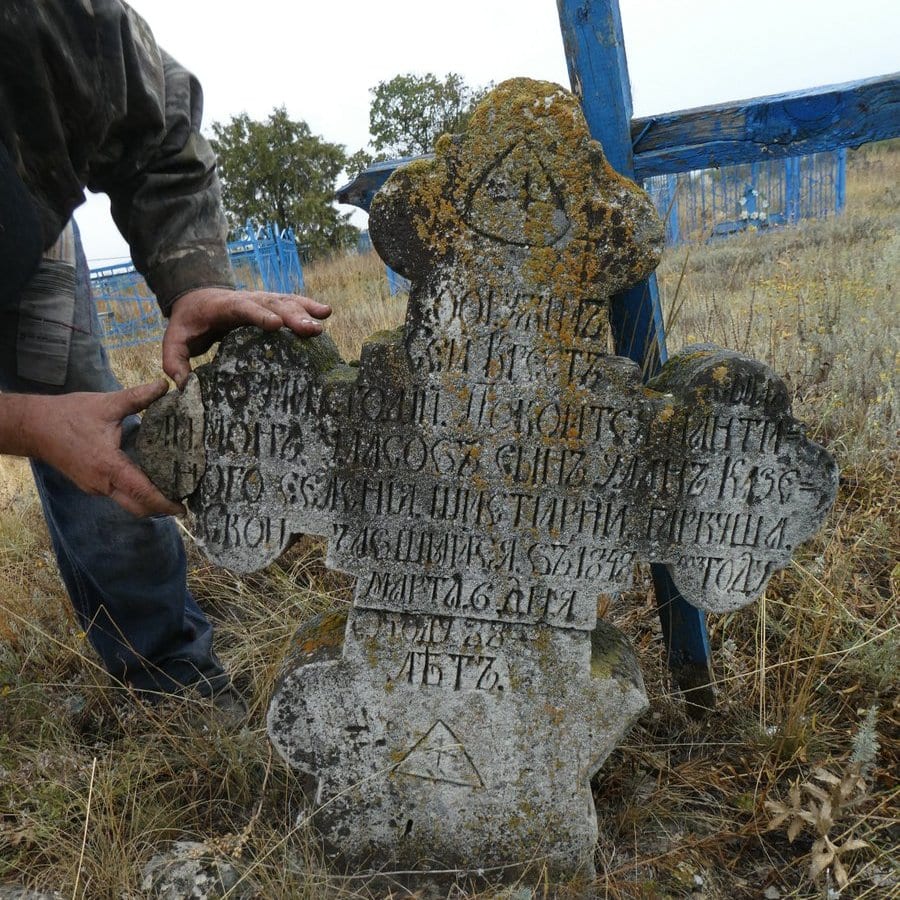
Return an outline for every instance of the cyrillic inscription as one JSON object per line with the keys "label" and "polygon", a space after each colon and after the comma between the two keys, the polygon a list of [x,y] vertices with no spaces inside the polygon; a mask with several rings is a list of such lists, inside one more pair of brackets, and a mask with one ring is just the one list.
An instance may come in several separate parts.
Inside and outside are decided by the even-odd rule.
{"label": "cyrillic inscription", "polygon": [[358,366],[345,366],[328,339],[239,330],[224,340],[214,362],[199,369],[200,409],[172,400],[156,422],[164,451],[199,446],[202,458],[184,476],[168,462],[157,467],[173,489],[185,488],[198,536],[212,559],[243,571],[264,566],[302,532],[327,538],[327,565],[355,576],[353,603],[345,623],[325,616],[314,633],[304,631],[270,709],[269,732],[284,758],[317,778],[316,817],[326,841],[349,861],[447,870],[490,869],[517,877],[517,861],[538,858],[556,874],[592,873],[596,830],[588,780],[645,704],[639,671],[623,637],[597,618],[598,597],[627,589],[638,560],[666,564],[684,596],[710,610],[733,610],[755,599],[798,544],[813,534],[835,493],[835,464],[791,416],[785,386],[766,366],[717,348],[696,348],[669,361],[655,380],[644,386],[634,362],[608,355],[608,297],[647,276],[658,259],[663,231],[646,196],[607,167],[573,97],[553,85],[518,80],[501,85],[475,112],[466,135],[438,142],[435,159],[400,168],[374,200],[369,231],[385,261],[412,281],[405,328],[378,334],[364,345]]}

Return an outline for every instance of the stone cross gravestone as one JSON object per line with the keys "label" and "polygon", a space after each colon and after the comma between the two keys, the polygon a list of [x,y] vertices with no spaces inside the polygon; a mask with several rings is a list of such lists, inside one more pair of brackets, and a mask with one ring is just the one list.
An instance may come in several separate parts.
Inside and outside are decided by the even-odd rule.
{"label": "stone cross gravestone", "polygon": [[482,871],[516,878],[530,861],[561,877],[592,874],[596,824],[588,782],[646,705],[639,668],[625,639],[597,616],[598,595],[628,588],[636,560],[666,563],[680,591],[707,610],[730,611],[759,598],[769,578],[817,528],[835,496],[836,466],[791,417],[786,387],[767,367],[729,351],[704,346],[677,356],[647,388],[632,361],[608,355],[607,306],[610,295],[647,276],[659,259],[663,230],[646,195],[607,166],[573,96],[556,85],[517,79],[499,86],[478,106],[466,135],[440,138],[434,158],[397,171],[371,205],[370,232],[381,257],[412,282],[406,325],[368,340],[357,367],[343,364],[328,337],[306,339],[245,329],[231,334],[183,394],[163,398],[147,415],[141,434],[142,463],[164,492],[185,499],[198,537],[211,559],[241,572],[260,568],[278,556],[297,533],[326,536],[328,565],[357,577],[350,614],[322,617],[302,627],[269,711],[269,736],[289,764],[317,779],[315,820],[328,846],[353,866]]}

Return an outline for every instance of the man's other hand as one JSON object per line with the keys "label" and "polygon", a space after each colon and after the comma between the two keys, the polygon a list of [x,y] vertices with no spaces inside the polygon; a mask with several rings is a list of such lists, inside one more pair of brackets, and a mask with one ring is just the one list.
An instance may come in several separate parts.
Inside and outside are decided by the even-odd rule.
{"label": "man's other hand", "polygon": [[41,459],[58,469],[89,495],[106,495],[137,517],[159,514],[180,515],[184,508],[166,498],[120,448],[121,422],[128,415],[139,412],[166,393],[168,386],[164,379],[156,382],[112,393],[74,393],[50,396],[31,395],[23,398],[27,403],[23,424],[28,434],[28,455]]}
{"label": "man's other hand", "polygon": [[164,370],[181,389],[191,371],[190,358],[202,353],[231,330],[243,325],[255,325],[269,332],[286,326],[300,336],[314,336],[322,331],[321,320],[332,314],[329,306],[299,295],[281,294],[251,291],[236,291],[219,288],[203,288],[186,293],[174,302],[163,340],[162,361]]}

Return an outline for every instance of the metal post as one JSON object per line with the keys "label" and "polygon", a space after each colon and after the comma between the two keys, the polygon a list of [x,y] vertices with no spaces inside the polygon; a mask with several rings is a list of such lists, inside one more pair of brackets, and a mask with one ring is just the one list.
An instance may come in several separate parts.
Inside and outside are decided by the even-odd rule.
{"label": "metal post", "polygon": [[785,214],[788,223],[795,224],[799,220],[800,206],[800,159],[796,157],[785,158]]}
{"label": "metal post", "polygon": [[846,172],[847,152],[847,148],[841,148],[836,152],[837,164],[835,176],[835,213],[839,214],[844,211],[846,204]]}
{"label": "metal post", "polygon": [[262,283],[262,288],[267,291],[271,290],[265,269],[264,261],[261,249],[259,231],[249,218],[246,224],[246,230],[248,239],[250,246],[250,253],[255,264],[258,275]]}
{"label": "metal post", "polygon": [[666,243],[671,247],[677,246],[680,240],[678,190],[678,176],[668,173],[665,177],[666,193],[665,191],[666,202],[665,213]]}
{"label": "metal post", "polygon": [[279,245],[282,263],[284,267],[286,285],[288,293],[302,293],[305,289],[305,284],[303,272],[303,266],[299,256],[299,252],[293,228],[286,228],[281,233]]}
{"label": "metal post", "polygon": [[760,191],[759,162],[754,161],[750,167],[750,182],[751,188],[747,202],[748,223],[756,223],[757,228],[759,224],[759,209],[758,202]]}
{"label": "metal post", "polygon": [[698,177],[698,181],[700,189],[700,219],[701,233],[705,239],[709,237],[714,233],[715,219],[715,208],[707,216],[706,188],[707,179],[714,184],[714,178],[709,174],[709,170],[701,170]]}
{"label": "metal post", "polygon": [[[572,89],[581,101],[591,134],[601,143],[608,161],[620,173],[633,179],[635,174],[630,131],[632,113],[631,94],[618,0],[556,0]],[[652,569],[659,613],[668,650],[669,664],[677,685],[687,693],[691,704],[705,709],[714,705],[704,614],[681,597],[664,566],[654,565]],[[617,352],[638,362],[647,377],[655,373],[667,357],[662,313],[655,276],[612,299],[610,321]]]}
{"label": "metal post", "polygon": [[397,273],[388,266],[385,266],[386,272],[390,295],[393,297],[403,289]]}

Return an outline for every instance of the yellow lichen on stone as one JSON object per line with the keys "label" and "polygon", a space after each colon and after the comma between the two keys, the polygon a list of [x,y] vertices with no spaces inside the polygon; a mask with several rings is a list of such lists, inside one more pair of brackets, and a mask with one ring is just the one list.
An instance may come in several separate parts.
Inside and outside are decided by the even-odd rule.
{"label": "yellow lichen on stone", "polygon": [[[574,314],[584,300],[607,297],[647,276],[657,264],[662,244],[662,228],[651,202],[639,188],[613,171],[596,141],[592,141],[577,99],[558,85],[521,78],[502,83],[475,109],[466,134],[438,139],[434,161],[419,161],[398,170],[373,203],[370,225],[375,242],[402,257],[404,250],[381,237],[380,217],[387,219],[385,227],[415,237],[433,265],[442,259],[450,259],[461,291],[500,291],[513,264],[524,279],[524,294],[536,305],[562,304]],[[576,333],[574,316],[557,332],[552,322],[544,343],[547,347],[594,348],[605,341],[605,333],[596,327],[587,340]],[[409,227],[397,227],[405,214],[409,217]]]}
{"label": "yellow lichen on stone", "polygon": [[340,648],[343,643],[347,617],[347,612],[336,612],[316,617],[305,624],[295,636],[292,649],[294,653],[308,657],[313,657],[324,651]]}

